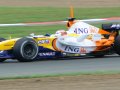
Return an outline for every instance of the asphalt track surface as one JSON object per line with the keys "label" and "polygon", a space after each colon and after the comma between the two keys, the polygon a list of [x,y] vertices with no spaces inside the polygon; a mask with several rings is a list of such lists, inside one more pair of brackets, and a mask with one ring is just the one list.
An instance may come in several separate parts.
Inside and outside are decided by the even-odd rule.
{"label": "asphalt track surface", "polygon": [[8,60],[2,63],[0,63],[0,77],[5,77],[20,76],[35,75],[39,74],[40,75],[59,74],[70,73],[85,72],[89,72],[104,71],[120,71],[120,57],[117,55],[112,55],[110,56],[106,56],[103,58],[84,57],[76,58],[66,58],[54,60],[39,60],[32,62],[21,63],[16,60]]}

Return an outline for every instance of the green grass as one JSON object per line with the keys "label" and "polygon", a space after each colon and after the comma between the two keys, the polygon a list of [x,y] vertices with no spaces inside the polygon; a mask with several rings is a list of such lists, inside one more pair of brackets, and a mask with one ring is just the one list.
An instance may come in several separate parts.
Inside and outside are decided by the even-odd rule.
{"label": "green grass", "polygon": [[120,71],[95,71],[91,72],[89,71],[85,71],[87,72],[83,72],[69,73],[65,73],[51,74],[38,74],[30,75],[16,76],[0,77],[0,80],[4,80],[13,79],[26,79],[35,78],[39,78],[52,77],[66,76],[74,76],[87,75],[109,75],[116,74],[120,74]]}
{"label": "green grass", "polygon": [[[34,22],[49,21],[66,20],[67,17],[69,17],[69,8],[59,8],[41,7],[0,7],[0,23],[13,23],[30,22]],[[21,37],[31,34],[29,33],[41,34],[50,33],[54,33],[56,30],[61,29],[67,29],[66,26],[60,25],[55,25],[51,26],[40,26],[22,27],[0,27],[0,36],[3,37],[8,38],[9,36],[16,37]],[[110,8],[75,8],[74,10],[76,19],[80,19],[97,18],[115,17],[120,16],[120,11],[119,13],[120,7],[112,7]],[[97,26],[99,26],[98,24]]]}
{"label": "green grass", "polygon": [[42,35],[46,33],[51,33],[49,34],[55,33],[56,30],[61,29],[65,29],[66,27],[62,25],[56,25],[54,26],[37,26],[23,27],[0,27],[0,37],[10,38],[9,37],[11,36],[13,38],[18,37],[22,37],[27,36],[32,33],[35,33],[37,35]]}
{"label": "green grass", "polygon": [[69,13],[66,13],[70,10],[66,8],[49,8],[45,7],[47,8],[37,7],[0,7],[0,23],[12,23],[27,22],[34,22],[45,21],[49,21],[64,20],[67,16],[68,18]]}
{"label": "green grass", "polygon": [[[44,7],[46,8],[40,7],[0,7],[0,23],[12,23],[27,22],[31,22],[48,21],[65,20],[68,16],[69,18],[69,8],[56,8]],[[75,8],[74,10],[76,19],[77,18],[83,19],[90,18],[102,18],[116,16],[120,16],[120,12],[119,11],[120,7],[115,7],[113,8]]]}

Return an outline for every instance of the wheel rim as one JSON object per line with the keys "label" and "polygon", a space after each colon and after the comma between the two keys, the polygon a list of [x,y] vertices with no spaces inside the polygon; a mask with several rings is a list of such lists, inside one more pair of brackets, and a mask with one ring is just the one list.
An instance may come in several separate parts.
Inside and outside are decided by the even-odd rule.
{"label": "wheel rim", "polygon": [[24,54],[28,56],[33,54],[34,50],[33,46],[30,44],[29,44],[25,46],[24,49]]}
{"label": "wheel rim", "polygon": [[28,43],[24,44],[24,45],[22,49],[23,54],[21,55],[27,59],[33,59],[36,55],[37,46],[31,43]]}

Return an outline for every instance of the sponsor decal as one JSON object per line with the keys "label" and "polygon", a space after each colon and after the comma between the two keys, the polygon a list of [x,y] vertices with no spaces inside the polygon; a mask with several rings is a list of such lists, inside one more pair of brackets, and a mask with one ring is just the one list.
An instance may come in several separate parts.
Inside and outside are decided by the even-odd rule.
{"label": "sponsor decal", "polygon": [[79,34],[83,34],[94,33],[98,33],[99,29],[95,27],[91,26],[88,28],[76,28],[74,29],[74,33]]}
{"label": "sponsor decal", "polygon": [[93,27],[95,26],[90,26],[90,33],[98,33],[99,29],[100,28]]}
{"label": "sponsor decal", "polygon": [[66,52],[75,53],[87,53],[87,50],[83,47],[78,47],[66,46],[65,49]]}
{"label": "sponsor decal", "polygon": [[82,34],[86,33],[87,34],[88,33],[88,29],[86,28],[75,28],[74,33],[78,34]]}
{"label": "sponsor decal", "polygon": [[42,52],[44,53],[40,53],[37,55],[42,56],[54,56],[55,54],[55,52]]}
{"label": "sponsor decal", "polygon": [[69,52],[78,53],[79,51],[79,47],[75,47],[67,46],[65,47],[65,51]]}
{"label": "sponsor decal", "polygon": [[119,30],[120,28],[120,24],[113,24],[111,27],[111,28]]}
{"label": "sponsor decal", "polygon": [[42,40],[38,41],[38,44],[49,44],[51,42],[49,40],[45,39],[46,40]]}
{"label": "sponsor decal", "polygon": [[80,53],[87,53],[87,50],[85,48],[81,47],[80,49]]}

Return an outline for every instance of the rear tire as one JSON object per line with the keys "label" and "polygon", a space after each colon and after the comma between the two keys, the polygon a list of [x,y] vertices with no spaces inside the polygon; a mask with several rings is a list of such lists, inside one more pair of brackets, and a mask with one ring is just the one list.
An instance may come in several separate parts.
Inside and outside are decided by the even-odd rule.
{"label": "rear tire", "polygon": [[37,44],[33,39],[29,38],[21,38],[23,39],[19,39],[15,44],[13,50],[15,56],[18,60],[20,62],[27,62],[34,61],[34,60],[36,57],[38,53],[38,45]]}
{"label": "rear tire", "polygon": [[114,49],[117,54],[120,55],[120,35],[118,35],[115,40],[114,45]]}

